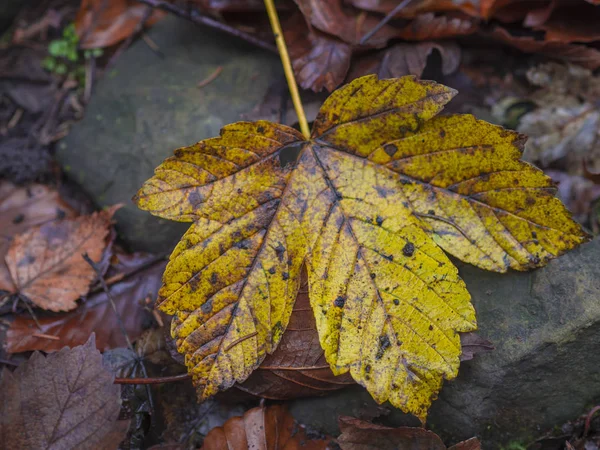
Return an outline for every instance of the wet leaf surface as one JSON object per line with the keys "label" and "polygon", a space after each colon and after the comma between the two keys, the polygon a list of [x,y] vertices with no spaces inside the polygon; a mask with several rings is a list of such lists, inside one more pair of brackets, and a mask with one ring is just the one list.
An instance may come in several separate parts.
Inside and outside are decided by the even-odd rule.
{"label": "wet leaf surface", "polygon": [[350,80],[369,74],[376,74],[380,79],[398,77],[409,75],[421,76],[433,51],[439,52],[441,59],[441,73],[446,74],[452,73],[458,68],[461,58],[461,51],[459,46],[451,42],[420,42],[416,43],[398,43],[373,55],[368,55],[357,59],[348,76]]}
{"label": "wet leaf surface", "polygon": [[96,348],[93,335],[86,344],[72,349],[67,348],[45,357],[37,351],[27,362],[22,364],[12,373],[4,369],[0,386],[0,442],[10,443],[10,448],[17,449],[48,448],[114,449],[124,437],[129,425],[128,421],[117,421],[120,408],[120,387],[113,384],[113,376],[102,366],[102,357]]}
{"label": "wet leaf surface", "polygon": [[264,121],[226,125],[220,136],[178,150],[158,168],[135,196],[138,206],[163,218],[193,222],[171,256],[159,295],[159,309],[174,316],[172,330],[202,400],[247,379],[269,354],[274,353],[288,325],[300,283],[301,268],[306,264],[310,285],[309,294],[321,345],[334,375],[349,373],[380,403],[386,401],[423,419],[443,380],[456,378],[461,350],[459,333],[475,330],[475,315],[466,286],[444,252],[484,269],[499,272],[537,268],[589,238],[554,194],[553,183],[541,171],[521,161],[523,136],[468,116],[435,116],[456,92],[434,82],[418,82],[412,77],[384,80],[369,76],[357,79],[327,98],[313,124],[311,139],[306,140],[294,129]]}

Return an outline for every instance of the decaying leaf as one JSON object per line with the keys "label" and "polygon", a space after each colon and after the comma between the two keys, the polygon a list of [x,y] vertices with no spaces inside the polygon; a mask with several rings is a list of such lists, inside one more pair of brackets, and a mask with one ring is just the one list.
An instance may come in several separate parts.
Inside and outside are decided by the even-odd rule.
{"label": "decaying leaf", "polygon": [[491,38],[518,49],[526,53],[539,53],[549,57],[577,64],[588,69],[593,70],[600,67],[600,51],[595,48],[582,45],[573,44],[557,41],[549,41],[537,40],[533,37],[529,36],[524,36],[512,35],[505,28],[496,27],[489,35]]}
{"label": "decaying leaf", "polygon": [[438,51],[441,57],[441,72],[446,75],[450,74],[458,69],[461,58],[461,50],[457,44],[450,42],[420,42],[416,43],[398,43],[373,55],[364,56],[355,62],[348,76],[350,80],[369,74],[374,74],[381,78],[391,78],[409,75],[421,76],[427,64],[428,59],[434,50]]}
{"label": "decaying leaf", "polygon": [[265,358],[260,367],[252,373],[244,383],[234,385],[239,389],[258,397],[279,400],[310,396],[323,395],[355,383],[348,373],[336,377],[332,372],[320,345],[314,317],[308,295],[308,278],[304,269],[301,279],[301,285],[291,314],[289,323],[275,352]]}
{"label": "decaying leaf", "polygon": [[547,166],[552,162],[564,158],[570,173],[582,175],[585,169],[593,173],[600,173],[600,89],[600,77],[593,76],[590,70],[575,66],[555,63],[546,63],[528,70],[527,77],[531,83],[542,88],[531,98],[538,107],[521,118],[518,130],[531,136],[526,147],[525,157],[529,160]]}
{"label": "decaying leaf", "polygon": [[484,338],[473,332],[463,333],[460,335],[462,352],[460,358],[461,361],[465,361],[472,360],[476,355],[494,350],[494,345],[488,340]]}
{"label": "decaying leaf", "polygon": [[109,47],[127,38],[143,25],[151,26],[163,17],[165,13],[157,9],[152,10],[152,8],[134,0],[83,0],[75,20],[76,29],[80,37],[81,48],[87,49]]}
{"label": "decaying leaf", "polygon": [[289,46],[294,71],[299,84],[305,89],[311,89],[317,93],[325,88],[330,92],[342,83],[348,71],[352,55],[352,49],[350,45],[335,37],[326,34],[315,29],[308,29],[304,23],[304,19],[299,14],[292,17],[285,26],[285,38]]}
{"label": "decaying leaf", "polygon": [[[113,310],[105,293],[101,291],[91,295],[75,310],[64,314],[38,317],[39,328],[32,318],[22,315],[15,318],[6,334],[6,352],[13,353],[36,350],[42,350],[46,352],[57,351],[66,345],[71,347],[85,343],[91,334],[95,331],[97,348],[101,351],[128,345],[119,326],[117,317]],[[154,256],[140,253],[129,255],[120,252],[115,255],[118,259],[109,270],[109,277],[126,277],[109,287],[112,296],[129,338],[134,342],[151,321],[150,314],[145,311],[147,298],[153,302],[160,286],[160,279],[165,267],[165,262],[157,262]],[[40,338],[39,333],[56,336],[58,340]],[[154,261],[152,265],[147,264]]]}
{"label": "decaying leaf", "polygon": [[242,416],[229,419],[223,426],[212,429],[205,438],[202,450],[220,450],[224,449],[237,450],[253,449],[258,450],[293,450],[301,448],[308,450],[326,450],[331,439],[325,438],[309,438],[302,426],[298,425],[282,405],[274,405],[266,407],[263,406],[251,409]]}
{"label": "decaying leaf", "polygon": [[67,311],[77,307],[76,300],[86,293],[95,276],[93,268],[86,263],[82,256],[85,252],[94,261],[100,260],[106,247],[112,216],[119,205],[108,210],[85,216],[48,223],[32,228],[14,238],[5,258],[14,287],[10,292],[25,296],[39,307],[53,311]]}
{"label": "decaying leaf", "polygon": [[[434,432],[416,427],[402,427],[394,428],[378,425],[351,417],[343,416],[338,419],[341,434],[336,440],[342,450],[393,450],[400,449],[423,450],[447,450],[443,442]],[[449,450],[481,450],[481,444],[477,438],[472,438],[447,449]]]}
{"label": "decaying leaf", "polygon": [[36,184],[25,187],[18,187],[8,181],[0,182],[0,290],[14,291],[15,287],[5,262],[5,258],[13,237],[31,227],[61,219],[75,217],[77,213],[59,197],[58,192],[44,185]]}
{"label": "decaying leaf", "polygon": [[[327,1],[315,0],[294,0],[303,14],[310,26],[328,34],[337,37],[348,44],[353,45],[358,45],[362,37],[379,23],[381,19],[370,15],[366,16],[354,15],[348,13],[342,6],[342,0],[331,0]],[[397,36],[397,29],[388,25],[384,25],[365,45],[370,47],[379,48],[385,46],[389,40]]]}
{"label": "decaying leaf", "polygon": [[96,349],[93,334],[86,344],[72,349],[66,348],[45,357],[36,351],[29,360],[18,367],[13,373],[3,370],[0,385],[0,442],[15,450],[39,448],[52,449],[114,449],[125,436],[128,426],[128,421],[117,421],[120,409],[120,386],[113,384],[113,376],[102,366],[102,357]]}
{"label": "decaying leaf", "polygon": [[443,39],[459,36],[472,34],[479,28],[475,22],[467,18],[444,16],[437,16],[433,13],[427,13],[418,16],[406,26],[400,29],[396,37],[408,40],[416,40],[421,41]]}
{"label": "decaying leaf", "polygon": [[159,167],[134,198],[140,207],[166,219],[194,222],[170,256],[159,298],[159,309],[173,316],[172,333],[192,375],[201,400],[246,379],[277,346],[288,324],[300,284],[301,269],[305,263],[309,278],[309,295],[324,356],[335,374],[349,373],[379,402],[386,401],[425,420],[428,407],[441,387],[442,380],[456,378],[461,350],[459,333],[476,329],[475,315],[467,288],[443,250],[464,261],[490,271],[525,270],[537,267],[588,239],[557,198],[550,178],[521,160],[523,136],[476,119],[469,115],[435,116],[456,92],[445,86],[408,77],[384,80],[368,76],[355,80],[332,94],[321,107],[308,140],[293,128],[264,121],[235,123],[222,128],[221,135],[178,150]]}

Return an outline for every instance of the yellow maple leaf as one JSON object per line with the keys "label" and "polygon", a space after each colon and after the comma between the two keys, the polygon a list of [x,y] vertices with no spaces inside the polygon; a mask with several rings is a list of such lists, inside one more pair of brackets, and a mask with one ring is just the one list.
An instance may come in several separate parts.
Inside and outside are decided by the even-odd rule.
{"label": "yellow maple leaf", "polygon": [[408,78],[380,80],[366,75],[335,91],[324,103],[314,123],[309,141],[293,128],[264,121],[235,123],[222,128],[221,135],[178,150],[160,165],[134,198],[141,208],[168,219],[194,222],[170,257],[157,307],[173,316],[172,331],[202,400],[247,378],[268,354],[274,351],[288,323],[299,286],[302,265],[306,265],[309,277],[309,294],[322,347],[334,374],[349,372],[379,402],[389,401],[394,405],[423,419],[443,380],[457,376],[461,347],[458,333],[476,329],[475,313],[465,284],[443,250],[478,267],[499,272],[534,268],[588,239],[555,195],[551,180],[536,168],[520,160],[523,136],[466,115],[435,117],[456,92],[442,85]]}

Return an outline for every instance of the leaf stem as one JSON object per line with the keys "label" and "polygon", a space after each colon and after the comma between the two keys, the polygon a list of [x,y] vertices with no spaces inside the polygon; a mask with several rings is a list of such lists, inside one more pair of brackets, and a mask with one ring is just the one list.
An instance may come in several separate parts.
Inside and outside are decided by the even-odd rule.
{"label": "leaf stem", "polygon": [[172,382],[181,381],[186,380],[191,378],[191,374],[188,373],[179,375],[154,378],[115,378],[113,384],[142,384],[146,385],[151,384],[158,384]]}
{"label": "leaf stem", "polygon": [[310,138],[310,132],[308,124],[300,97],[297,84],[294,76],[292,67],[286,44],[283,35],[279,19],[273,0],[264,0],[264,1],[272,28],[276,43],[280,56],[294,107],[297,114],[301,132],[307,140]]}

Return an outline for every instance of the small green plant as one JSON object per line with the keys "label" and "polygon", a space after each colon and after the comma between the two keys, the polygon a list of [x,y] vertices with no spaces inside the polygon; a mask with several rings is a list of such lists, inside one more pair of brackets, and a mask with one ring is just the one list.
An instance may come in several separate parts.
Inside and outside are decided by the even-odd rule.
{"label": "small green plant", "polygon": [[102,56],[103,50],[99,48],[95,49],[89,49],[82,52],[78,49],[79,38],[78,38],[74,24],[70,24],[63,30],[63,34],[61,38],[51,41],[48,47],[48,51],[49,55],[43,60],[42,65],[47,70],[58,75],[64,75],[72,73],[80,83],[85,77],[85,69],[82,63],[82,55],[84,59],[96,58]]}

